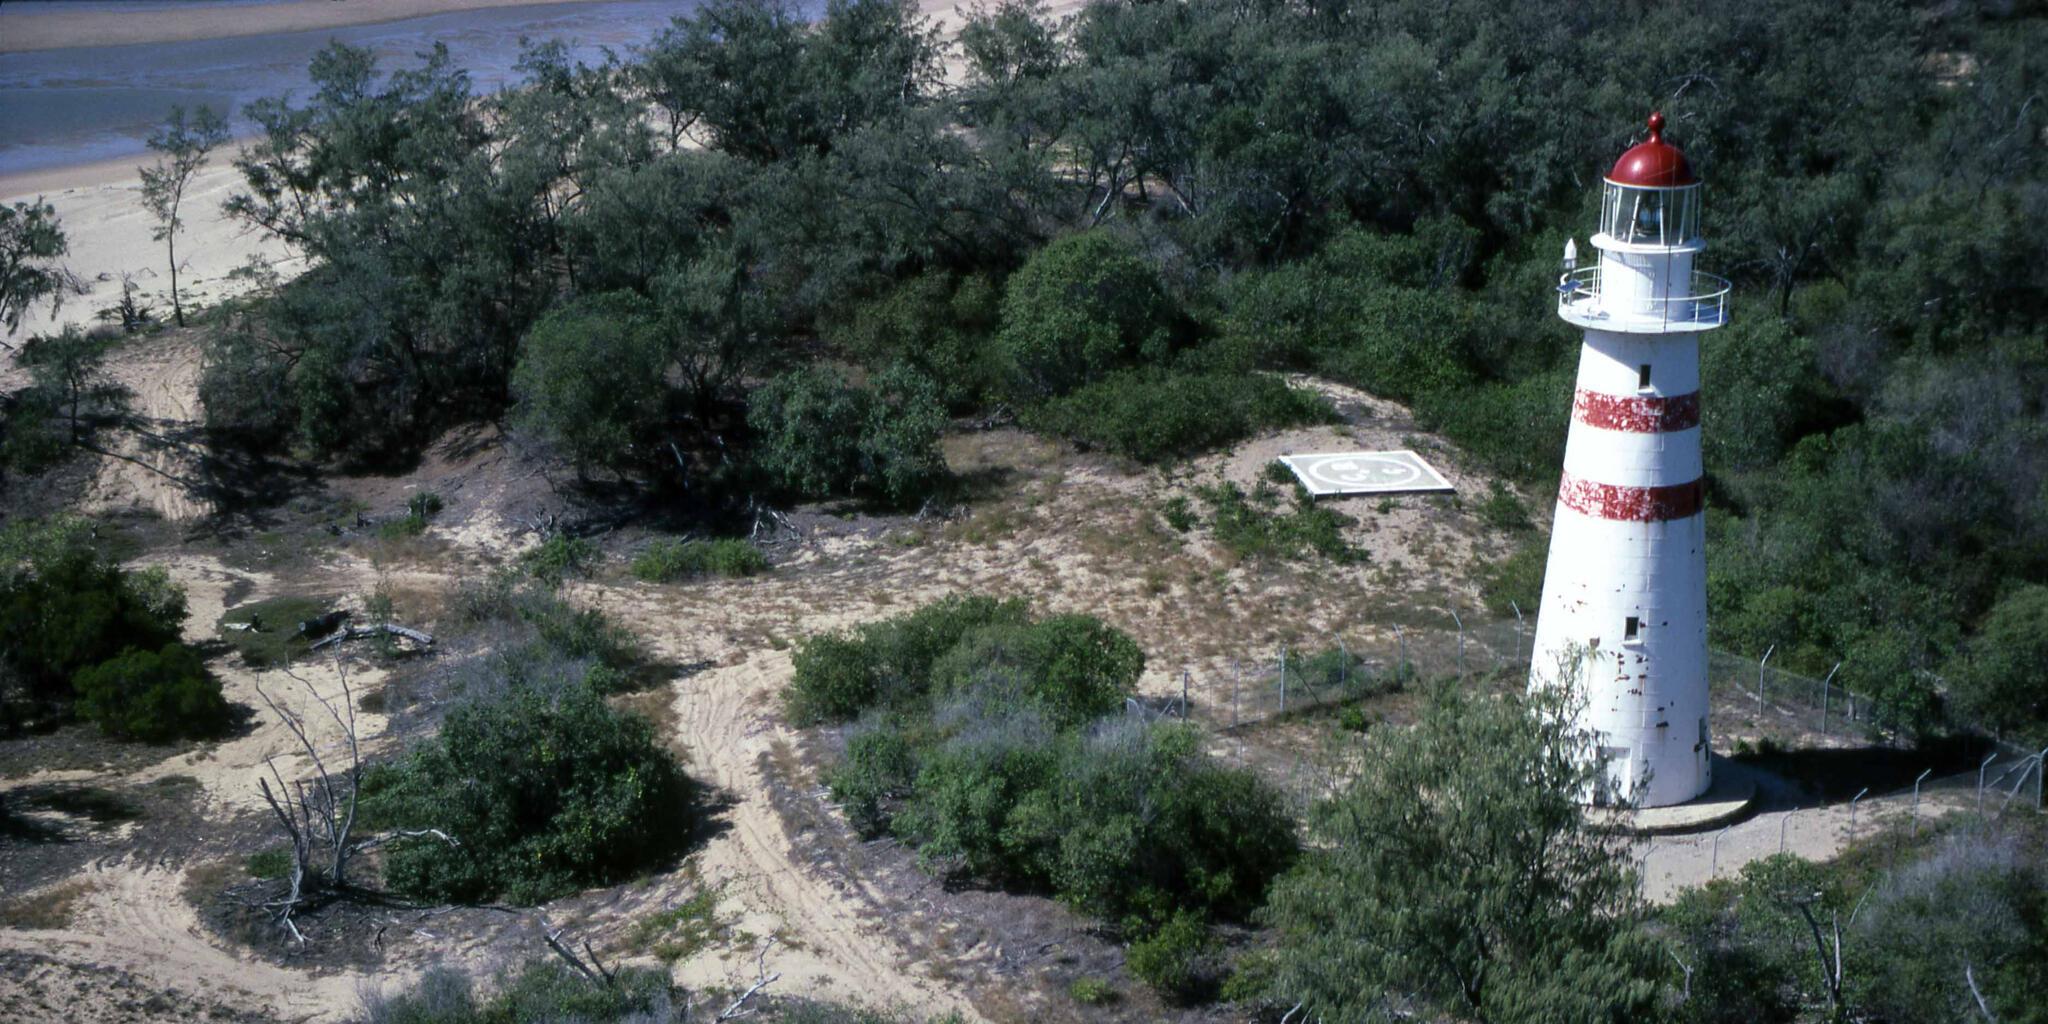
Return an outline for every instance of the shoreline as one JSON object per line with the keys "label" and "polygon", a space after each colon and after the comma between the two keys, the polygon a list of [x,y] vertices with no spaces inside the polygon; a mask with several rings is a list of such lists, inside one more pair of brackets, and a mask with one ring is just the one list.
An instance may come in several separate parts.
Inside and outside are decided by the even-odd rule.
{"label": "shoreline", "polygon": [[191,41],[369,25],[466,10],[601,2],[605,0],[286,0],[275,4],[201,5],[149,12],[112,10],[54,11],[15,14],[0,5],[0,54],[77,48]]}

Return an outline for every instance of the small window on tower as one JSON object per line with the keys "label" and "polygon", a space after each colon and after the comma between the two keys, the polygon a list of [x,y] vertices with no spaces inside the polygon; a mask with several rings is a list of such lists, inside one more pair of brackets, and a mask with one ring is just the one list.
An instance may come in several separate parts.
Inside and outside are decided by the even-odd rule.
{"label": "small window on tower", "polygon": [[1651,364],[1640,364],[1638,386],[1639,390],[1649,390],[1651,387]]}
{"label": "small window on tower", "polygon": [[1625,619],[1624,642],[1634,642],[1640,640],[1640,619],[1636,616],[1629,616]]}

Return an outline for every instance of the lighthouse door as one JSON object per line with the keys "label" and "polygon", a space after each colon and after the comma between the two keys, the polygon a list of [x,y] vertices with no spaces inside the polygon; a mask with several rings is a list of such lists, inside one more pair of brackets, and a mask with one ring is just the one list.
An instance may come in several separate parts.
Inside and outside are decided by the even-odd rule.
{"label": "lighthouse door", "polygon": [[1597,775],[1592,803],[1598,807],[1618,806],[1629,789],[1624,775],[1631,769],[1630,748],[1625,746],[1602,746],[1598,748],[1602,771]]}

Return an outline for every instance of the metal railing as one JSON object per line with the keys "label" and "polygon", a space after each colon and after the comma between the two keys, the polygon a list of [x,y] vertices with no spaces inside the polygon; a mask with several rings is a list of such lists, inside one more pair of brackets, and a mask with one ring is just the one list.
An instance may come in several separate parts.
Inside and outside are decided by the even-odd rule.
{"label": "metal railing", "polygon": [[1617,307],[1603,297],[1601,267],[1598,263],[1566,273],[1559,284],[1559,314],[1568,321],[1583,327],[1624,327],[1654,324],[1661,327],[1708,328],[1726,323],[1730,282],[1724,278],[1696,271],[1691,273],[1687,295],[1633,299]]}

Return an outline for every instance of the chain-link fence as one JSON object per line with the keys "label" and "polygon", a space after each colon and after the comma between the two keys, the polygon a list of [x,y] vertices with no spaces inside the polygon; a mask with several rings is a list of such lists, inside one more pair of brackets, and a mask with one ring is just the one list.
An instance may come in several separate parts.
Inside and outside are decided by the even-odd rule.
{"label": "chain-link fence", "polygon": [[[1417,681],[1453,678],[1497,685],[1518,685],[1526,678],[1533,640],[1533,622],[1519,619],[1472,621],[1445,611],[1443,627],[1395,626],[1367,638],[1330,635],[1280,647],[1260,657],[1239,660],[1220,672],[1182,673],[1179,693],[1155,705],[1156,712],[1197,717],[1223,732],[1242,730],[1283,717],[1353,703],[1413,686]],[[1837,684],[1833,674],[1817,679],[1772,666],[1770,652],[1756,659],[1716,650],[1709,652],[1709,677],[1714,729],[1724,749],[1899,746],[1901,737],[1873,719],[1874,702]],[[2008,803],[2026,794],[2037,808],[2043,806],[2043,767],[2048,753],[1994,740],[1966,727],[1959,730],[1982,740],[1988,753],[1977,778],[1957,772],[1926,783],[1930,786],[1974,785],[1985,800],[1995,796]]]}

